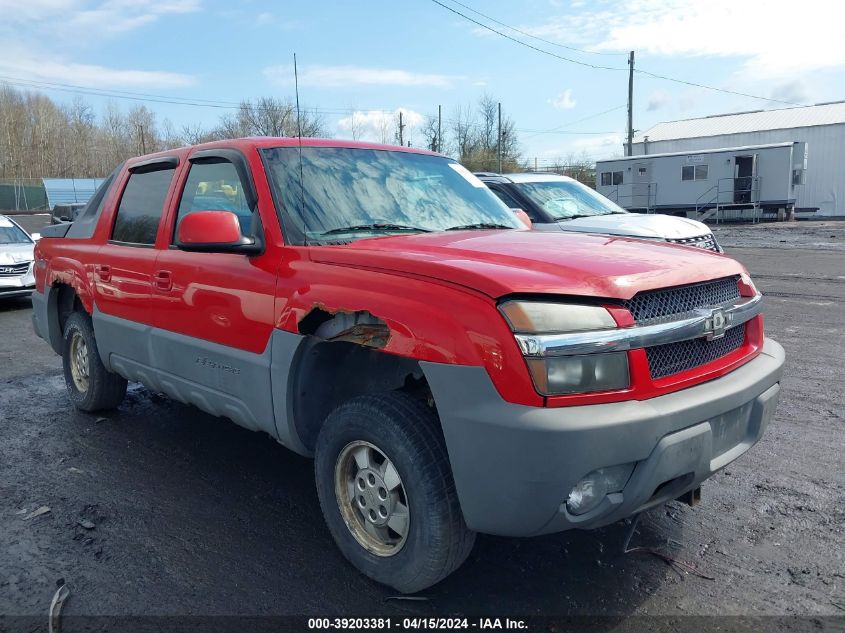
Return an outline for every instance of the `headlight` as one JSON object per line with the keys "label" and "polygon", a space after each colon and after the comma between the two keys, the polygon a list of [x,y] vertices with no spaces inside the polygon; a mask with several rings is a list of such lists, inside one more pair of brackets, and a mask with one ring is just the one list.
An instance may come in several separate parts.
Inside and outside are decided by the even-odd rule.
{"label": "headlight", "polygon": [[[546,356],[535,354],[528,348],[523,348],[527,364],[537,391],[544,395],[557,395],[626,389],[630,384],[628,359],[626,352],[619,352],[558,356]],[[514,300],[502,303],[499,308],[513,331],[518,334],[550,335],[615,329],[617,325],[610,313],[601,306],[578,305],[547,302]]]}
{"label": "headlight", "polygon": [[554,333],[608,329],[617,327],[615,321],[607,310],[599,306],[576,305],[527,301],[508,301],[499,306],[500,310],[515,333]]}
{"label": "headlight", "polygon": [[630,384],[627,352],[613,352],[610,353],[526,359],[535,386],[539,392],[545,395],[556,395],[627,389]]}

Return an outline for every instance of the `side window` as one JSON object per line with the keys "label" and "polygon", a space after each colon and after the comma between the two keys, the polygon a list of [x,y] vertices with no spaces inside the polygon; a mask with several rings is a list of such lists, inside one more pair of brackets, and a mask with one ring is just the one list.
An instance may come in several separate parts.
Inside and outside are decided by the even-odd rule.
{"label": "side window", "polygon": [[611,186],[612,182],[612,172],[601,172],[601,186]]}
{"label": "side window", "polygon": [[701,165],[686,165],[682,166],[682,181],[705,180],[708,178],[708,173],[709,169],[707,164]]}
{"label": "side window", "polygon": [[491,187],[491,189],[496,196],[507,206],[512,209],[517,208],[522,208],[522,205],[518,202],[508,193],[502,189],[495,187]]}
{"label": "side window", "polygon": [[121,197],[112,233],[112,240],[119,242],[147,245],[155,244],[156,235],[163,212],[163,208],[175,169],[169,166],[165,169],[132,173]]}
{"label": "side window", "polygon": [[251,230],[253,211],[249,207],[245,196],[243,184],[234,165],[226,160],[199,161],[192,164],[182,195],[177,216],[176,227],[187,214],[198,211],[215,210],[230,211],[238,216],[242,234],[249,235]]}
{"label": "side window", "polygon": [[507,206],[512,209],[521,209],[526,212],[526,213],[533,222],[541,221],[532,210],[519,202],[506,191],[497,187],[491,187],[491,189],[498,198]]}
{"label": "side window", "polygon": [[613,185],[618,185],[623,184],[623,174],[622,170],[617,172],[613,172]]}

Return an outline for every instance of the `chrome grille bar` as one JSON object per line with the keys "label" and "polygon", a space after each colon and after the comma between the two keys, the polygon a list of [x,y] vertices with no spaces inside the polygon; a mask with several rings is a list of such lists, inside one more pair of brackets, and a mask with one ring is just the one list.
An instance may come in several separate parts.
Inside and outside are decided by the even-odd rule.
{"label": "chrome grille bar", "polygon": [[515,334],[516,340],[525,357],[544,357],[624,351],[684,341],[714,335],[712,323],[714,312],[721,312],[725,318],[723,331],[744,324],[762,311],[762,294],[753,297],[744,298],[725,307],[699,309],[697,315],[676,321],[608,330],[543,335],[525,334]]}

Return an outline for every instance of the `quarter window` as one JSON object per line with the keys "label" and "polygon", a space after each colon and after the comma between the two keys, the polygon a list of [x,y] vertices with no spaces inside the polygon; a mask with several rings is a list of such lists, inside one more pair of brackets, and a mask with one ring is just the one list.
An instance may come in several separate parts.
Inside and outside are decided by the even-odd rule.
{"label": "quarter window", "polygon": [[682,181],[707,180],[708,176],[708,164],[702,165],[686,165],[682,166]]}
{"label": "quarter window", "polygon": [[243,235],[250,235],[253,211],[249,207],[245,197],[243,185],[233,164],[222,159],[208,160],[192,164],[183,192],[178,212],[176,226],[187,215],[194,212],[207,210],[228,211],[237,214]]}
{"label": "quarter window", "polygon": [[164,205],[175,169],[169,166],[164,169],[132,173],[122,195],[113,229],[112,240],[119,242],[147,245],[154,245],[158,228],[163,212]]}

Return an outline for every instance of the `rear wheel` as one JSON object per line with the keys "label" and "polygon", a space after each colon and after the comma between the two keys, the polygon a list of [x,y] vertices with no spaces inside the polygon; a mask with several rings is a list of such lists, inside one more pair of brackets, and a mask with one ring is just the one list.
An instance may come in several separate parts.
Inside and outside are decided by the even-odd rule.
{"label": "rear wheel", "polygon": [[127,381],[120,376],[105,369],[99,354],[91,320],[88,314],[74,311],[68,318],[65,324],[63,337],[62,356],[65,381],[69,396],[75,406],[82,411],[90,412],[117,407],[122,401],[126,393]]}
{"label": "rear wheel", "polygon": [[315,467],[319,499],[328,527],[338,546],[347,559],[367,576],[405,593],[420,591],[438,582],[460,566],[472,550],[475,536],[465,525],[460,509],[442,435],[436,415],[425,403],[404,393],[392,393],[356,397],[333,411],[324,423],[317,441]]}

